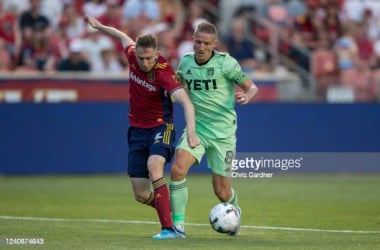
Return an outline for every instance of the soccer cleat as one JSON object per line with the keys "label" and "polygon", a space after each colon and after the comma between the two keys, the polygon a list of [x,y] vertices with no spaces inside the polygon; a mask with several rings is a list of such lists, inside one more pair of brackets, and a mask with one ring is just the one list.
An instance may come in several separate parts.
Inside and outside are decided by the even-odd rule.
{"label": "soccer cleat", "polygon": [[239,215],[239,221],[238,225],[235,230],[235,231],[228,233],[230,236],[234,236],[238,235],[238,234],[240,230],[241,213],[241,208],[239,207],[237,207],[237,211]]}
{"label": "soccer cleat", "polygon": [[186,235],[184,230],[184,226],[183,224],[181,225],[174,225],[173,228],[177,235],[177,238],[186,238]]}
{"label": "soccer cleat", "polygon": [[170,239],[174,239],[178,237],[176,232],[172,230],[166,229],[162,229],[162,231],[158,234],[153,236],[152,238],[155,240],[161,240]]}

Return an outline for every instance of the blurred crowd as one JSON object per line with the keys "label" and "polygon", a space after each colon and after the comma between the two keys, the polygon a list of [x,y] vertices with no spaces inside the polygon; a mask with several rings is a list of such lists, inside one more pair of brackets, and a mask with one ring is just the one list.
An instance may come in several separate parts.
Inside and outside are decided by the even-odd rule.
{"label": "blurred crowd", "polygon": [[[202,21],[207,20],[216,24],[220,32],[220,50],[227,51],[237,58],[247,72],[275,70],[276,64],[271,63],[271,54],[258,48],[253,39],[257,39],[271,45],[273,31],[277,32],[280,38],[277,43],[280,52],[314,75],[317,82],[317,91],[324,95],[329,86],[342,83],[364,89],[363,98],[372,99],[377,92],[375,81],[379,79],[380,61],[380,1],[376,0],[213,0],[206,1],[198,0],[17,0],[0,0],[0,72],[45,72],[68,71],[86,71],[98,73],[127,74],[128,68],[120,43],[97,31],[86,26],[83,20],[83,15],[90,15],[99,19],[102,23],[125,31],[134,39],[139,33],[154,32],[159,39],[159,49],[175,67],[182,56],[192,50],[192,36],[195,25]],[[249,14],[253,14],[271,25],[259,25],[251,20]]]}
{"label": "blurred crowd", "polygon": [[[279,38],[277,44],[279,51],[315,77],[316,83],[316,94],[325,97],[329,89],[339,87],[352,90],[356,101],[373,101],[377,99],[380,79],[380,1],[376,0],[270,0],[263,1],[258,0],[242,1],[242,13],[251,8],[254,14],[268,21],[272,25],[268,26],[253,24],[252,32],[255,36],[271,45],[271,36],[274,29]],[[244,14],[236,17],[241,18]]]}
{"label": "blurred crowd", "polygon": [[[192,49],[191,39],[194,25],[198,22],[204,20],[215,21],[204,8],[204,1],[156,0],[17,0],[0,0],[0,72],[45,72],[68,71],[88,71],[100,74],[105,73],[126,73],[128,69],[127,61],[122,52],[121,44],[117,41],[86,25],[83,20],[84,15],[94,16],[105,25],[111,26],[124,31],[134,39],[139,33],[152,32],[158,37],[160,50],[171,62],[175,66],[182,55]],[[217,7],[213,4],[212,9]]]}

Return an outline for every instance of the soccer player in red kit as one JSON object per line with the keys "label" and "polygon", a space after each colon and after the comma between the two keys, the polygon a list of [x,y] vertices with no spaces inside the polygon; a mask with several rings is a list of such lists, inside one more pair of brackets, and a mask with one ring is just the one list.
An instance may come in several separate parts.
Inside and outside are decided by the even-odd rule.
{"label": "soccer player in red kit", "polygon": [[[165,58],[161,56],[157,50],[157,39],[151,34],[138,36],[135,42],[126,34],[115,28],[101,24],[98,20],[87,15],[84,20],[93,27],[117,39],[121,42],[130,67],[129,79],[130,85],[130,107],[129,116],[130,126],[128,133],[129,154],[128,159],[128,173],[130,177],[135,197],[137,201],[155,208],[161,223],[161,232],[153,237],[153,239],[170,239],[180,237],[175,231],[171,217],[169,194],[167,185],[164,175],[164,165],[171,160],[175,147],[175,136],[173,124],[173,110],[172,99],[178,102],[183,106],[187,129],[187,140],[190,147],[196,147],[200,142],[195,133],[195,127],[194,108],[184,88],[174,78],[175,73]],[[151,183],[154,189],[151,190]]]}

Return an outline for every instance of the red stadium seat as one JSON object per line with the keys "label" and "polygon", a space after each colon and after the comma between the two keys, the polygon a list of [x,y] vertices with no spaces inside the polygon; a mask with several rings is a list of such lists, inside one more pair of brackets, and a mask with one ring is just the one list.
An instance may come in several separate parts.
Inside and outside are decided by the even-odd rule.
{"label": "red stadium seat", "polygon": [[339,84],[339,73],[337,69],[336,61],[336,57],[334,53],[330,50],[324,49],[319,49],[311,53],[311,74],[315,77],[316,83],[317,94],[323,96],[326,94],[326,89],[330,86]]}
{"label": "red stadium seat", "polygon": [[350,70],[345,70],[341,72],[341,81],[340,81],[342,86],[349,87],[353,88],[355,95],[355,102],[363,102],[374,101],[376,97],[376,93],[374,91],[374,87],[373,74],[368,70],[363,70],[354,69]]}

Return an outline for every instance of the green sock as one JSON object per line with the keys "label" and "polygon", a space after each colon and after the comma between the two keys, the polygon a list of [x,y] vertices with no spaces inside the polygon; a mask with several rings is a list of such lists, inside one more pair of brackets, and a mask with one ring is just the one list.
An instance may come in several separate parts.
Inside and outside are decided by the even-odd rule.
{"label": "green sock", "polygon": [[187,204],[188,198],[188,191],[186,179],[185,179],[181,181],[171,181],[169,185],[170,193],[170,198],[172,213],[173,224],[184,224],[185,218],[185,212]]}
{"label": "green sock", "polygon": [[235,206],[236,208],[239,207],[238,202],[238,198],[237,194],[233,188],[231,188],[232,194],[231,198],[228,200],[228,204],[229,203]]}

